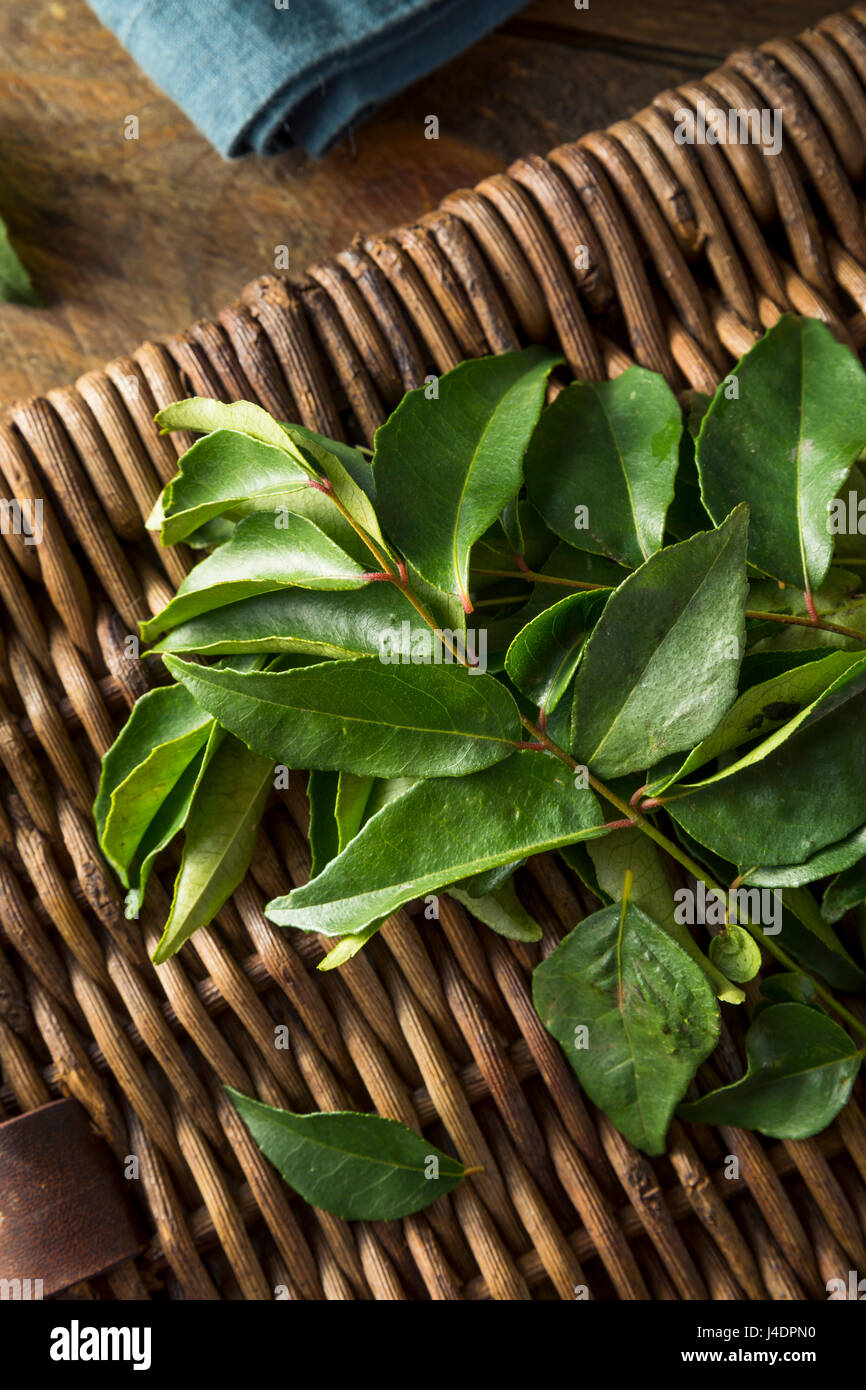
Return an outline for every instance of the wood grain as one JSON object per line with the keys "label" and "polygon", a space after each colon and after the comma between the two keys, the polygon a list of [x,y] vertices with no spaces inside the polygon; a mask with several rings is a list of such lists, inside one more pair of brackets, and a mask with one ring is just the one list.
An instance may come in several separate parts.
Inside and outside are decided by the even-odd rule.
{"label": "wood grain", "polygon": [[732,0],[665,0],[662,4],[644,0],[590,0],[588,8],[578,9],[573,0],[533,0],[505,29],[512,32],[530,32],[530,27],[569,34],[586,45],[627,45],[632,52],[642,47],[656,50],[659,57],[662,53],[700,56],[704,66],[723,60],[731,51],[739,47],[755,45],[771,37],[792,37],[838,7],[828,0]]}
{"label": "wood grain", "polygon": [[[684,24],[685,0],[659,6],[619,0],[578,13],[567,0],[536,0],[516,21],[396,98],[348,142],[320,162],[293,150],[273,160],[223,161],[169,100],[156,90],[81,0],[4,0],[0,22],[0,212],[46,303],[42,310],[0,304],[0,405],[65,384],[145,339],[163,337],[234,300],[247,280],[274,268],[278,247],[287,247],[291,273],[349,244],[355,232],[383,231],[432,208],[453,188],[470,185],[527,152],[541,151],[632,112],[663,88],[701,72],[707,63],[684,52],[692,42],[719,54],[739,41],[778,31],[778,6],[716,1],[691,9],[692,23]],[[785,31],[816,17],[817,5],[801,0],[785,7]],[[614,48],[627,36],[640,42],[619,53],[581,44],[584,29]],[[132,114],[139,119],[139,140],[124,139],[124,121]],[[425,116],[439,116],[440,139],[425,139]]]}

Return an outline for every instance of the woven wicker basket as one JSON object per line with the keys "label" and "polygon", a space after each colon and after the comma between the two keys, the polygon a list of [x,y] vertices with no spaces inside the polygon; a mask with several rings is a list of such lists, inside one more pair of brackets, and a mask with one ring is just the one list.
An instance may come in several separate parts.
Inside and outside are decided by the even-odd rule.
{"label": "woven wicker basket", "polygon": [[[303,778],[273,798],[249,876],[215,921],[158,970],[148,962],[167,908],[163,884],[139,923],[124,922],[118,888],[98,856],[90,813],[100,757],[160,664],[130,659],[129,634],[165,603],[192,563],[190,553],[155,546],[141,524],[190,439],[157,436],[154,411],[189,394],[258,401],[277,416],[366,443],[403,391],[471,356],[538,341],[558,341],[576,377],[615,375],[633,360],[664,374],[676,389],[711,390],[730,364],[787,308],[822,318],[857,349],[866,342],[866,225],[858,188],[866,167],[866,4],[799,36],[734,55],[720,71],[662,96],[639,115],[451,195],[436,212],[390,234],[358,242],[296,283],[269,275],[246,287],[239,302],[164,343],[148,343],[70,386],[13,406],[0,426],[0,464],[8,496],[44,499],[44,543],[32,549],[11,534],[0,548],[0,757],[4,766],[0,843],[0,1135],[58,1096],[74,1097],[119,1164],[137,1155],[139,1181],[125,1185],[147,1228],[133,1257],[68,1273],[85,1296],[139,1299],[161,1289],[178,1298],[309,1299],[572,1299],[581,1285],[596,1299],[824,1298],[826,1280],[866,1268],[866,1125],[856,1099],[817,1140],[771,1143],[745,1132],[673,1125],[667,1158],[648,1162],[590,1104],[529,1003],[530,969],[593,904],[558,861],[544,855],[523,870],[522,893],[545,930],[540,948],[503,942],[443,896],[439,923],[400,911],[360,957],[330,976],[314,972],[324,950],[316,938],[277,930],[262,917],[263,902],[308,876]],[[297,1200],[256,1150],[219,1083],[294,1109],[376,1108],[448,1144],[484,1170],[422,1214],[399,1223],[348,1225]],[[782,108],[785,145],[773,159],[751,146],[678,145],[672,113],[701,99],[719,108]],[[715,1063],[736,1076],[742,1040],[726,1035]],[[289,1024],[290,1049],[275,1047],[276,1025]]]}

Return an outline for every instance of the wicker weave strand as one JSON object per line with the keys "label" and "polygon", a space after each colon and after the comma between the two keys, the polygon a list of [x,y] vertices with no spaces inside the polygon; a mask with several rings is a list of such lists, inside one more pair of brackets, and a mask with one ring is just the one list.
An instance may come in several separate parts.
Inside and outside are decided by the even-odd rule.
{"label": "wicker weave strand", "polygon": [[[857,350],[866,344],[866,224],[858,184],[866,167],[866,5],[857,5],[797,37],[733,55],[722,69],[661,97],[634,117],[455,193],[415,224],[357,242],[298,282],[265,275],[217,317],[85,375],[73,386],[13,405],[0,425],[0,471],[9,497],[44,499],[44,541],[36,548],[9,534],[0,545],[0,762],[0,1120],[64,1094],[78,1099],[116,1156],[139,1155],[139,1198],[151,1235],[147,1252],[84,1290],[100,1297],[140,1299],[165,1286],[173,1297],[337,1299],[622,1298],[821,1298],[827,1280],[866,1266],[866,1121],[855,1097],[831,1129],[813,1141],[768,1143],[749,1133],[673,1125],[666,1159],[647,1161],[593,1108],[530,1006],[529,972],[593,903],[552,857],[535,860],[522,882],[545,936],[538,948],[500,941],[444,897],[438,924],[398,911],[366,951],[333,976],[315,974],[323,942],[272,928],[262,904],[309,874],[302,778],[273,799],[248,878],[214,922],[160,969],[148,962],[168,903],[159,878],[139,924],[124,921],[119,890],[98,855],[89,811],[101,757],[137,697],[159,676],[156,663],[128,659],[126,638],[165,603],[193,561],[186,548],[160,549],[142,524],[190,439],[156,434],[154,411],[189,394],[251,400],[331,436],[367,442],[402,393],[467,357],[543,340],[558,342],[574,376],[614,376],[634,361],[665,375],[676,390],[707,390],[784,310],[818,316]],[[223,1083],[292,1109],[368,1107],[417,1127],[484,1170],[420,1215],[395,1224],[347,1224],[294,1198],[263,1159],[220,1088]],[[680,145],[674,138],[676,111],[698,104],[783,110],[784,148],[770,159],[752,145]],[[730,1036],[712,1064],[735,1077],[743,1039]],[[275,1026],[289,1024],[290,1050],[274,1047]]]}

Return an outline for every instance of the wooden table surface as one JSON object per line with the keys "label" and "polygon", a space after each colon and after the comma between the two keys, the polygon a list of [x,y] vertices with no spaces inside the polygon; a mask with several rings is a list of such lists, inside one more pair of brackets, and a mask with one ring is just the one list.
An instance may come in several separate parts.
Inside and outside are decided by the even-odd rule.
{"label": "wooden table surface", "polygon": [[[46,304],[39,309],[0,304],[0,404],[46,391],[151,338],[174,331],[232,301],[246,281],[274,267],[275,247],[287,246],[292,273],[347,244],[356,231],[383,230],[434,207],[448,190],[473,183],[522,154],[542,151],[639,109],[660,90],[718,64],[732,49],[776,35],[792,35],[833,8],[826,0],[668,0],[592,0],[587,10],[576,10],[572,0],[536,0],[476,47],[392,100],[348,142],[319,162],[293,150],[275,158],[226,162],[148,80],[81,0],[2,0],[0,24],[0,213]],[[431,113],[439,117],[440,139],[425,139],[424,120]],[[124,139],[124,122],[130,114],[139,117],[139,140]]]}

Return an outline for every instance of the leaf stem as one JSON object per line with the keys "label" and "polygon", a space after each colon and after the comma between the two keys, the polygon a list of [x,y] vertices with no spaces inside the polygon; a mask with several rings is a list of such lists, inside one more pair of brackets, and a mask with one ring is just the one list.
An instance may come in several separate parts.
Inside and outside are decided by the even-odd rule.
{"label": "leaf stem", "polygon": [[824,630],[857,640],[866,644],[866,634],[849,627],[828,622],[818,617],[814,619],[807,616],[799,616],[752,610],[746,610],[746,618],[762,621],[773,621],[791,625]]}
{"label": "leaf stem", "polygon": [[[727,890],[708,875],[707,870],[660,830],[635,807],[620,797],[551,739],[543,728],[525,716],[521,716],[521,723],[531,736],[531,741],[519,746],[549,752],[572,770],[585,773],[588,785],[621,813],[621,820],[607,824],[609,829],[633,825],[644,833],[697,880],[703,881],[708,889],[724,900],[730,912],[730,900]],[[830,990],[796,963],[784,950],[753,923],[741,923],[759,943],[788,970],[805,975],[811,982],[816,994],[860,1036],[866,1038],[866,1026],[838,1001]],[[395,578],[391,581],[401,590],[425,622],[435,631],[463,665],[470,665],[443,637],[433,618],[405,583]],[[866,635],[852,633],[865,642]],[[808,619],[802,623],[812,626]]]}
{"label": "leaf stem", "polygon": [[[826,631],[850,638],[866,644],[866,634],[855,629],[827,621],[818,616],[800,616],[746,609],[745,617],[758,621],[770,621]],[[522,578],[530,582],[547,583],[582,591],[589,590],[609,589],[610,585],[573,580],[559,576],[547,575],[532,571],[521,572],[513,570],[474,569],[474,573],[495,577],[514,578]]]}
{"label": "leaf stem", "polygon": [[355,519],[334,492],[332,487],[328,487],[328,494],[340,513],[364,543],[377,561],[381,569],[394,583],[398,581],[386,557],[364,529]]}
{"label": "leaf stem", "polygon": [[403,581],[392,574],[391,579],[394,584],[404,595],[422,619],[439,638],[442,643],[458,663],[469,668],[478,663],[468,661],[464,655],[446,638],[435,619],[410,589],[408,580]]}
{"label": "leaf stem", "polygon": [[526,595],[525,594],[502,596],[496,598],[478,599],[474,600],[473,607],[475,611],[482,608],[493,608],[516,603],[526,604]]}
{"label": "leaf stem", "polygon": [[556,576],[547,575],[524,568],[519,569],[496,569],[478,568],[472,567],[472,573],[493,577],[522,579],[528,582],[539,582],[562,586],[579,590],[593,590],[610,588],[610,585],[579,581]]}
{"label": "leaf stem", "polygon": [[[704,882],[707,888],[723,899],[730,909],[728,892],[707,874],[707,870],[641,814],[585,769],[588,783],[597,793],[622,812],[624,817],[656,843],[695,878]],[[796,963],[784,950],[754,924],[746,922],[742,924],[756,940],[788,970],[806,975],[810,980],[816,993],[828,1004],[831,1009],[862,1037],[866,1038],[866,1026],[838,1001],[830,990]],[[521,722],[546,748],[574,771],[582,767],[525,717]]]}

